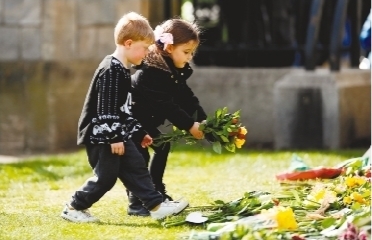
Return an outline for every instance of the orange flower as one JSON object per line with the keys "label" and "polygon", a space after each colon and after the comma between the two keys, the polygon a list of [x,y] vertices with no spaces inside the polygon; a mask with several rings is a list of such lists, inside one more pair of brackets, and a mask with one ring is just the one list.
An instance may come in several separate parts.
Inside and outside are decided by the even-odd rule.
{"label": "orange flower", "polygon": [[368,169],[365,173],[365,177],[370,178],[371,178],[371,169]]}
{"label": "orange flower", "polygon": [[231,132],[230,131],[229,136],[235,136],[239,134],[238,132]]}
{"label": "orange flower", "polygon": [[243,134],[238,134],[237,137],[239,139],[245,139],[245,135]]}
{"label": "orange flower", "polygon": [[239,119],[237,118],[233,118],[231,122],[234,124],[238,123],[239,121]]}

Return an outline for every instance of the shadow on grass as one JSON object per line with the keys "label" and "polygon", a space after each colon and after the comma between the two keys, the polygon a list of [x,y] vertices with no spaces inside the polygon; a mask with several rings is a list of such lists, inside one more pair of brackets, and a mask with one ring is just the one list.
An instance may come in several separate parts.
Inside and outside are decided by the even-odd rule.
{"label": "shadow on grass", "polygon": [[147,227],[151,228],[164,229],[164,227],[159,223],[125,223],[124,222],[122,223],[103,222],[98,222],[97,225],[110,226],[119,226],[139,228]]}

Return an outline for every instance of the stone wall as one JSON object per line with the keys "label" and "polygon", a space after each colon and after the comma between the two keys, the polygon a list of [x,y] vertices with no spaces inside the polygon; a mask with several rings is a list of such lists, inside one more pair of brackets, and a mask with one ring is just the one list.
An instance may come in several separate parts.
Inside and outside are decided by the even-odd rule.
{"label": "stone wall", "polygon": [[335,149],[359,146],[364,142],[365,148],[370,144],[371,132],[371,86],[370,71],[354,69],[343,69],[339,72],[331,72],[325,69],[319,69],[315,71],[293,71],[279,79],[274,86],[274,114],[275,118],[274,123],[274,138],[275,148],[280,149],[303,148],[318,148]]}
{"label": "stone wall", "polygon": [[38,152],[52,152],[76,148],[76,138],[77,120],[79,116],[84,99],[84,96],[97,63],[96,62],[80,61],[75,61],[65,62],[34,62],[4,63],[0,64],[0,154],[22,154]]}
{"label": "stone wall", "polygon": [[241,109],[242,122],[248,127],[249,132],[247,142],[256,146],[273,146],[273,137],[274,131],[273,127],[274,117],[273,91],[275,83],[282,77],[291,72],[291,69],[261,69],[209,67],[200,67],[195,69],[194,73],[190,79],[189,83],[195,93],[198,97],[203,107],[206,109],[207,113],[212,114],[218,108],[227,107],[231,113]]}
{"label": "stone wall", "polygon": [[[351,147],[359,141],[371,139],[371,98],[370,72],[361,70],[346,70],[336,74],[326,70],[310,72],[299,69],[259,69],[207,68],[195,67],[193,74],[188,83],[209,115],[216,109],[225,106],[231,111],[241,110],[243,123],[247,126],[249,131],[245,147],[250,148],[274,147],[278,149],[285,148],[314,148],[335,149]],[[76,142],[77,122],[89,83],[98,62],[77,60],[68,62],[26,63],[4,63],[0,65],[0,154],[18,154],[56,152],[77,149]],[[312,114],[303,119],[298,107],[298,97],[303,87],[307,89],[321,89],[321,113],[314,107],[305,108]],[[320,118],[324,119],[315,127],[321,131],[312,130],[311,123]],[[323,139],[315,146],[308,138]],[[293,134],[295,134],[297,142],[293,143]],[[297,119],[297,124],[292,123]],[[305,98],[305,104],[309,101]]]}
{"label": "stone wall", "polygon": [[[97,65],[104,56],[114,51],[113,30],[117,20],[127,11],[137,11],[148,17],[153,27],[162,21],[163,0],[0,0],[0,155],[16,155],[32,153],[49,153],[76,149],[76,132],[78,119],[89,83]],[[212,113],[217,108],[226,106],[231,111],[242,110],[242,121],[249,129],[246,147],[265,147],[290,148],[295,146],[285,139],[297,132],[292,128],[284,129],[297,115],[280,115],[280,113],[295,113],[296,105],[292,103],[298,98],[293,98],[302,87],[290,91],[284,87],[287,81],[289,85],[306,86],[311,89],[320,89],[327,84],[330,95],[324,90],[310,90],[316,93],[321,92],[323,109],[321,115],[312,114],[308,120],[313,121],[312,117],[326,117],[335,121],[322,121],[320,135],[311,135],[318,139],[331,139],[335,144],[320,144],[319,148],[339,148],[348,147],[361,139],[370,139],[371,104],[370,99],[370,71],[354,70],[335,74],[325,70],[320,73],[305,72],[301,69],[267,69],[195,67],[195,72],[188,82],[208,113]],[[291,94],[278,94],[282,97],[278,100],[274,93],[282,90]],[[301,124],[304,119],[300,118],[295,120]]]}
{"label": "stone wall", "polygon": [[[163,20],[163,0],[0,0],[0,154],[22,154],[32,152],[48,152],[76,148],[76,123],[84,97],[87,86],[98,63],[104,56],[113,52],[115,48],[113,32],[116,23],[121,16],[127,12],[132,11],[140,13],[149,19],[150,23],[153,27]],[[173,15],[179,15],[179,10],[172,8]]]}
{"label": "stone wall", "polygon": [[[46,1],[38,0],[0,0],[1,6],[0,12],[1,16],[0,29],[0,52],[5,54],[0,54],[0,60],[7,61],[23,60],[32,61],[49,61],[75,59],[87,59],[101,56],[114,50],[114,44],[112,35],[114,24],[123,12],[128,1],[123,1],[115,0],[111,1],[89,0],[50,0]],[[135,10],[139,10],[138,6],[130,6]]]}
{"label": "stone wall", "polygon": [[[115,48],[113,36],[113,32],[115,25],[120,17],[131,10],[142,14],[148,19],[153,27],[163,21],[163,0],[0,0],[0,61],[61,61],[73,59],[99,59],[109,53],[113,52]],[[180,15],[179,11],[175,7],[172,11],[173,15]],[[178,1],[175,1],[174,6],[178,5]]]}

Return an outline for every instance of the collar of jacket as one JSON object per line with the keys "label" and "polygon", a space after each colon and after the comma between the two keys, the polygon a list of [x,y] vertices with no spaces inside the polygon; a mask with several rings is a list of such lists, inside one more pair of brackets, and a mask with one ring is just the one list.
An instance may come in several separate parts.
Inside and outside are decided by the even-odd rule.
{"label": "collar of jacket", "polygon": [[184,79],[188,79],[191,75],[193,71],[191,67],[188,63],[182,68],[176,68],[171,58],[166,56],[163,56],[159,53],[155,51],[150,51],[144,60],[144,64],[148,65],[146,66],[157,68],[168,72],[175,75],[180,78]]}

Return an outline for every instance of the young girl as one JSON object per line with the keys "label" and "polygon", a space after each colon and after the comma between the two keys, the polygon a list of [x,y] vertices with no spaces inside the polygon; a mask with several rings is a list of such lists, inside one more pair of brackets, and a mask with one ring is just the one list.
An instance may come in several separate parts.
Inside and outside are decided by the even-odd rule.
{"label": "young girl", "polygon": [[[162,133],[157,128],[163,124],[166,119],[179,129],[187,130],[197,139],[203,139],[203,132],[198,130],[201,121],[206,120],[206,115],[197,98],[187,84],[186,80],[190,77],[193,71],[189,64],[200,42],[199,37],[200,30],[195,23],[190,23],[181,19],[170,19],[155,28],[155,44],[150,47],[150,51],[134,75],[132,75],[133,93],[133,107],[132,105],[133,116],[140,121],[148,134],[154,139]],[[151,146],[154,151],[153,157],[149,169],[156,190],[163,194],[164,199],[173,200],[166,192],[165,185],[163,182],[163,177],[170,148],[170,144],[166,143],[160,146]],[[132,215],[147,216],[148,212],[136,197],[129,193],[129,201],[128,214]],[[149,164],[150,156],[147,148],[143,148],[137,143],[137,147]]]}

